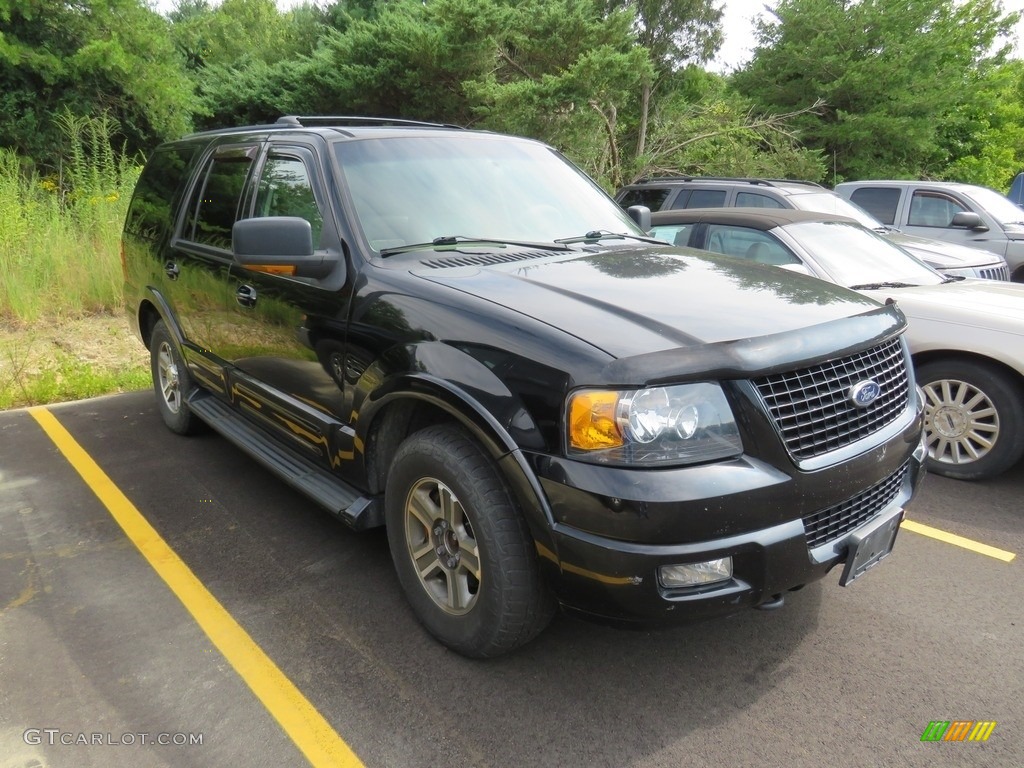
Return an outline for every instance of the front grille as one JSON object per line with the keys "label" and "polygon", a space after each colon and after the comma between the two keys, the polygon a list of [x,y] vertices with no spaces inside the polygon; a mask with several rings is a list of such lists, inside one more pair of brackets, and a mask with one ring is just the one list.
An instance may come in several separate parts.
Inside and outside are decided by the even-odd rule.
{"label": "front grille", "polygon": [[[813,458],[850,444],[877,431],[895,420],[906,408],[909,398],[909,379],[900,339],[894,339],[872,349],[803,369],[759,378],[753,381],[791,456],[798,461]],[[867,407],[856,407],[849,394],[855,385],[872,379],[880,386],[881,394]]]}
{"label": "front grille", "polygon": [[897,495],[909,470],[909,463],[905,463],[895,473],[874,486],[841,503],[804,517],[805,535],[808,547],[812,549],[847,534],[872,518],[890,504]]}
{"label": "front grille", "polygon": [[1000,266],[1002,267],[986,268],[979,268],[976,270],[979,278],[983,279],[1007,281],[1009,280],[1009,271],[1007,266]]}

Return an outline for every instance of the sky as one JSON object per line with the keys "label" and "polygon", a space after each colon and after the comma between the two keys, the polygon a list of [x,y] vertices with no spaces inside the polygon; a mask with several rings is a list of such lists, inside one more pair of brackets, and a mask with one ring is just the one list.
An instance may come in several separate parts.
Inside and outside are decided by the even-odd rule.
{"label": "sky", "polygon": [[[772,0],[723,0],[723,28],[724,42],[716,58],[708,67],[714,71],[725,74],[745,64],[749,59],[755,44],[754,27],[754,19],[763,13],[766,5],[773,7],[777,4]],[[1024,11],[1024,0],[1002,0],[1003,12]],[[1024,22],[1017,24],[1018,56],[1024,48]]]}

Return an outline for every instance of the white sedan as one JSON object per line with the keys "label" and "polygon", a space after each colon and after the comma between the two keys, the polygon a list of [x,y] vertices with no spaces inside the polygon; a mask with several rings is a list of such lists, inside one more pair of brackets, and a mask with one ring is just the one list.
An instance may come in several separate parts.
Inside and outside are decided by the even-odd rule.
{"label": "white sedan", "polygon": [[860,291],[882,302],[896,301],[909,320],[908,338],[918,383],[926,394],[926,429],[929,454],[928,471],[962,480],[988,479],[1016,465],[1024,454],[1024,284],[949,277],[936,272],[888,240],[847,218],[798,210],[736,209],[674,209],[652,214],[652,236],[665,241],[802,272]]}

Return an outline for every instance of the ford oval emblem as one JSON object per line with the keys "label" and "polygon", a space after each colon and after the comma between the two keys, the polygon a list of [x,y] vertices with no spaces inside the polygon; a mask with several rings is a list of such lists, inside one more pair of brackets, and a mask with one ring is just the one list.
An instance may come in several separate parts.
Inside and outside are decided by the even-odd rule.
{"label": "ford oval emblem", "polygon": [[865,408],[875,401],[881,393],[881,388],[879,384],[873,380],[865,380],[854,385],[849,392],[849,397],[853,404],[860,408]]}

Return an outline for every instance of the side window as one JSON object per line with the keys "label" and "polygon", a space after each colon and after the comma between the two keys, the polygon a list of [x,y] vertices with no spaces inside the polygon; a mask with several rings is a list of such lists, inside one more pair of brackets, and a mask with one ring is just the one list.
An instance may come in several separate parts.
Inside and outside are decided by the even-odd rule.
{"label": "side window", "polygon": [[945,228],[949,226],[954,215],[958,212],[969,210],[953,199],[943,194],[924,191],[917,191],[912,196],[908,221],[909,225]]}
{"label": "side window", "polygon": [[725,206],[726,194],[725,190],[716,190],[693,189],[687,198],[682,191],[673,205],[673,208],[719,208]]}
{"label": "side window", "polygon": [[688,245],[690,234],[697,224],[683,224],[681,225],[665,225],[655,226],[651,228],[650,236],[657,239],[662,240],[667,243],[679,246],[684,246]]}
{"label": "side window", "polygon": [[783,204],[771,197],[757,193],[745,192],[738,192],[736,198],[736,207],[751,207],[781,209],[784,208]]}
{"label": "side window", "polygon": [[196,242],[227,250],[232,248],[232,226],[238,217],[241,201],[252,162],[247,153],[233,153],[221,156],[216,154],[210,158],[198,185],[183,236]]}
{"label": "side window", "polygon": [[642,205],[647,207],[652,211],[660,211],[671,190],[668,188],[635,188],[626,190],[622,195],[619,204],[624,209],[634,205]]}
{"label": "side window", "polygon": [[799,264],[800,260],[784,246],[769,235],[762,231],[741,227],[711,224],[708,228],[708,241],[707,250],[759,263],[772,265]]}
{"label": "side window", "polygon": [[257,189],[254,213],[255,217],[280,216],[295,216],[310,221],[314,246],[318,248],[323,224],[323,220],[314,196],[309,174],[303,162],[300,158],[272,155],[266,161]]}
{"label": "side window", "polygon": [[900,190],[896,188],[871,187],[857,189],[852,192],[851,197],[852,202],[863,208],[884,224],[891,225],[895,224],[895,218],[900,196]]}
{"label": "side window", "polygon": [[157,241],[166,236],[173,223],[178,202],[183,192],[188,169],[198,147],[194,145],[165,146],[157,149],[147,163],[140,177],[127,214],[125,229],[135,235]]}

